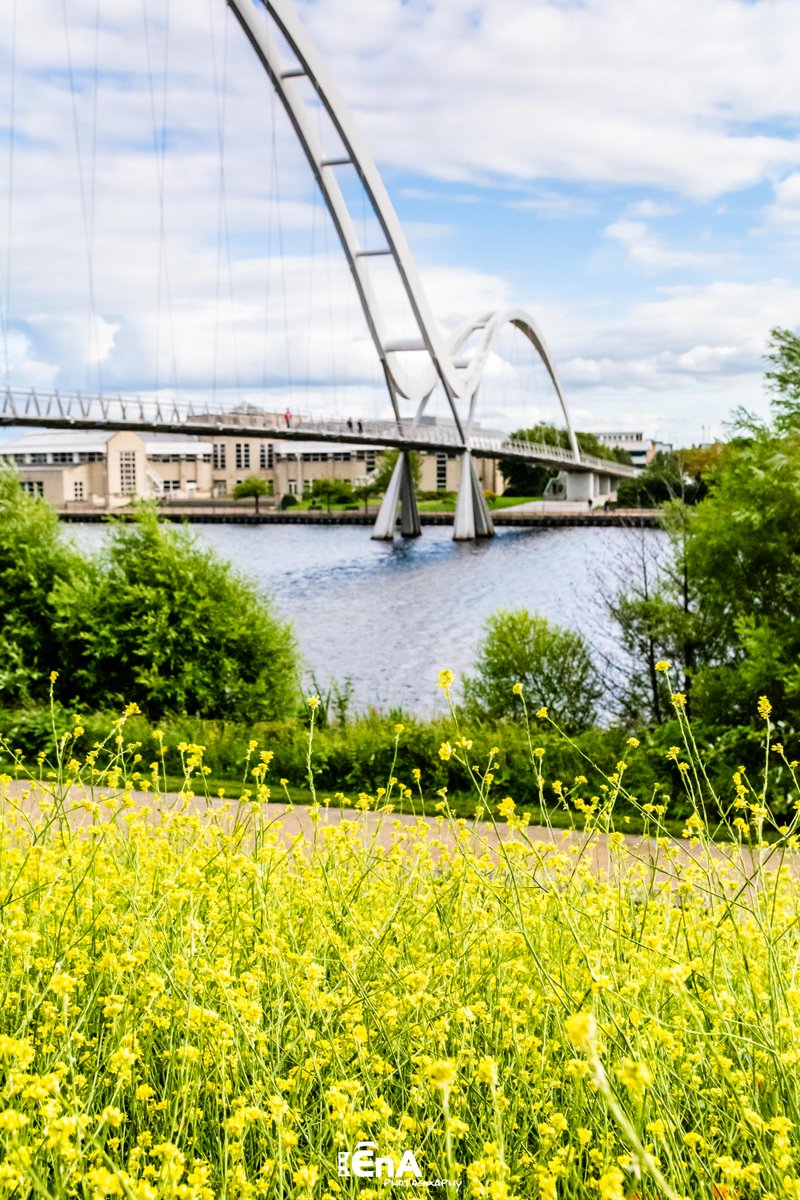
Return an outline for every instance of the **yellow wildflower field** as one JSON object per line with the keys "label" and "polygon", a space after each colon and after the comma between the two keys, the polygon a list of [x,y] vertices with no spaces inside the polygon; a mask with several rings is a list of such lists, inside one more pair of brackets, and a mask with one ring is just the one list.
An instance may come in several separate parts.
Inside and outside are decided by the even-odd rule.
{"label": "yellow wildflower field", "polygon": [[[347,1200],[407,1191],[480,1200],[799,1198],[800,918],[793,823],[764,843],[770,805],[739,777],[730,801],[748,836],[730,820],[731,844],[712,845],[700,804],[677,842],[666,834],[655,811],[650,838],[629,839],[613,830],[613,800],[623,786],[624,764],[616,764],[602,798],[582,797],[580,780],[560,788],[576,822],[569,836],[531,831],[511,798],[491,796],[492,762],[475,768],[477,822],[454,819],[440,793],[438,817],[400,820],[391,813],[392,794],[424,791],[424,779],[402,783],[402,751],[385,792],[338,813],[314,795],[303,827],[267,804],[269,752],[251,746],[252,791],[235,804],[203,793],[203,748],[185,747],[186,783],[180,796],[164,795],[136,745],[125,743],[123,717],[106,742],[79,763],[63,738],[51,767],[40,763],[41,786],[0,776],[0,955],[0,1196],[25,1197]],[[455,729],[449,753],[468,757],[470,743]],[[492,830],[499,809],[503,836]]]}

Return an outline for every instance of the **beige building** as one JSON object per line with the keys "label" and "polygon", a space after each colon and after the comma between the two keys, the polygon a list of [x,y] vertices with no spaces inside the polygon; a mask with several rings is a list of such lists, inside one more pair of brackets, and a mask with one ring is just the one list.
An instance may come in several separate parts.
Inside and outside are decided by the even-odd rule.
{"label": "beige building", "polygon": [[19,472],[22,488],[31,494],[41,496],[58,508],[82,507],[115,508],[128,504],[132,498],[149,498],[172,495],[188,498],[194,495],[207,498],[211,493],[211,448],[196,438],[176,438],[125,431],[110,433],[98,431],[34,431],[8,442],[0,443],[0,458],[13,462]]}
{"label": "beige building", "polygon": [[[335,479],[349,482],[354,488],[366,485],[378,468],[381,448],[313,441],[294,441],[237,436],[186,436],[130,432],[70,431],[33,431],[0,445],[0,456],[17,465],[23,489],[60,508],[116,508],[128,504],[131,498],[148,499],[199,500],[229,497],[237,483],[253,475],[266,480],[277,503],[283,495],[308,495],[317,479]],[[460,456],[455,452],[423,453],[421,491],[457,491],[460,475]],[[501,493],[504,483],[495,459],[477,459],[476,464],[483,487]]]}

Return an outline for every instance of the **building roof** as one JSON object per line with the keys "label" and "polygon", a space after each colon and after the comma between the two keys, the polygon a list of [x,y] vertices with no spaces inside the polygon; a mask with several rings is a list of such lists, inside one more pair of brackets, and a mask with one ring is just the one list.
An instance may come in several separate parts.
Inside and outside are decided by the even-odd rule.
{"label": "building roof", "polygon": [[[116,431],[100,430],[34,430],[23,433],[19,436],[0,443],[0,455],[17,455],[37,453],[104,453],[108,442]],[[147,456],[171,454],[176,455],[188,455],[212,452],[209,439],[191,435],[176,435],[168,433],[141,434]]]}
{"label": "building roof", "polygon": [[79,452],[81,453],[105,451],[107,443],[112,434],[108,431],[86,430],[34,430],[25,433],[18,437],[0,444],[0,453],[6,455],[13,454]]}

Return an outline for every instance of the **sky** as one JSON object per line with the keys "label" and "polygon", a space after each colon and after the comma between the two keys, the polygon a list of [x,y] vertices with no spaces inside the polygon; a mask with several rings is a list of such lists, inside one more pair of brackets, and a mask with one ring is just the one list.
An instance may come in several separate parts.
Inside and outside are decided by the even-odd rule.
{"label": "sky", "polygon": [[[800,22],[794,0],[299,0],[295,6],[356,118],[403,225],[433,309],[445,332],[479,312],[517,306],[533,315],[557,364],[575,425],[590,430],[634,430],[684,446],[724,435],[736,407],[767,413],[763,356],[772,327],[800,327]],[[3,382],[10,386],[229,397],[335,415],[389,415],[385,388],[341,251],[294,136],[237,24],[218,0],[4,0],[0,21],[0,285]],[[507,428],[558,415],[542,372],[516,333],[498,342],[481,402],[484,421]],[[404,320],[387,279],[384,307],[392,320]]]}

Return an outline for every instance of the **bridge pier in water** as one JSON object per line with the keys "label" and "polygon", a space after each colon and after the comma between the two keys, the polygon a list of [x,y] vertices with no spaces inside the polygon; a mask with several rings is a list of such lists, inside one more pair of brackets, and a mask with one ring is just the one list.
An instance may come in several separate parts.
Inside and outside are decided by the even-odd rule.
{"label": "bridge pier in water", "polygon": [[405,451],[400,451],[392,476],[377,516],[372,535],[373,540],[393,540],[397,521],[398,503],[400,506],[400,523],[401,535],[408,538],[417,537],[421,535],[421,527],[409,457]]}
{"label": "bridge pier in water", "polygon": [[461,475],[454,519],[454,540],[472,540],[494,536],[495,530],[482,488],[476,472],[472,456],[468,450],[461,455]]}

